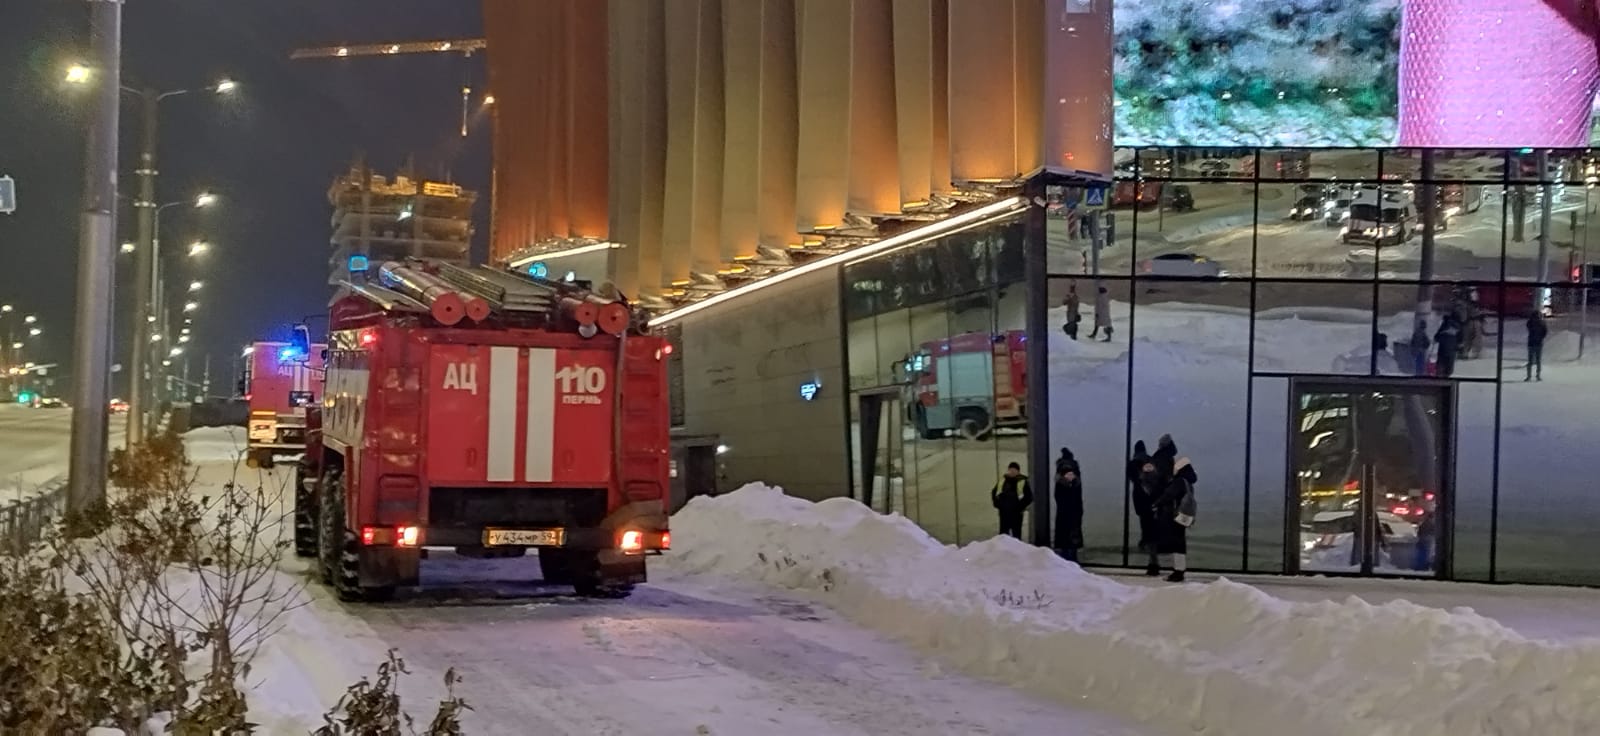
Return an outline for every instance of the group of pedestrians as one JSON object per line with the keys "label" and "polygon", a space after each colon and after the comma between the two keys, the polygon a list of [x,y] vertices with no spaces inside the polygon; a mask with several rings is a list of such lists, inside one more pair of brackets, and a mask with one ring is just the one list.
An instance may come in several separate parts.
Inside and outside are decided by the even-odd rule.
{"label": "group of pedestrians", "polygon": [[[1093,328],[1087,337],[1092,340],[1099,339],[1105,342],[1110,342],[1113,334],[1113,327],[1110,311],[1110,298],[1106,286],[1097,287],[1094,306],[1094,321]],[[1082,318],[1081,311],[1081,303],[1074,283],[1069,285],[1069,292],[1063,303],[1066,313],[1066,320],[1063,326],[1064,333],[1072,340],[1077,341]],[[1098,338],[1103,330],[1104,338]]]}
{"label": "group of pedestrians", "polygon": [[1190,460],[1180,456],[1171,435],[1162,435],[1153,454],[1148,453],[1143,439],[1135,443],[1133,456],[1127,465],[1127,479],[1131,487],[1132,506],[1140,524],[1139,549],[1145,553],[1147,562],[1146,574],[1153,577],[1160,575],[1164,568],[1171,571],[1166,580],[1173,582],[1183,582],[1187,567],[1187,530],[1194,523],[1197,507],[1194,488],[1199,479]]}
{"label": "group of pedestrians", "polygon": [[[1199,479],[1190,460],[1180,456],[1171,435],[1162,435],[1154,454],[1149,453],[1143,440],[1137,441],[1125,474],[1131,487],[1132,505],[1140,524],[1139,549],[1147,555],[1147,575],[1159,576],[1164,568],[1171,571],[1166,579],[1172,582],[1183,582],[1187,567],[1186,531],[1194,523],[1197,507],[1194,488]],[[1082,528],[1084,509],[1081,465],[1069,448],[1063,447],[1056,461],[1052,496],[1055,508],[1054,548],[1065,559],[1076,562],[1084,542]],[[1024,514],[1034,501],[1033,492],[1019,465],[1013,461],[991,491],[991,499],[999,518],[999,533],[1020,538]]]}

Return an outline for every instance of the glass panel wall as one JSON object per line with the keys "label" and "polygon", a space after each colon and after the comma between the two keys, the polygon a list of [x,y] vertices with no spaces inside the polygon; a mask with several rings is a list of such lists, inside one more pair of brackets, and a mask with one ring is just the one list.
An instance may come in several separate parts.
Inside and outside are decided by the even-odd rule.
{"label": "glass panel wall", "polygon": [[[1010,462],[1026,468],[1030,450],[1024,417],[1026,318],[1021,218],[964,231],[843,267],[841,279],[852,414],[853,496],[881,511],[904,514],[946,543],[965,543],[994,536],[1005,525],[1020,527],[1021,536],[1031,539],[1031,512],[1003,519],[992,494],[1017,484],[1005,477]],[[1032,494],[1049,493],[1050,479],[1031,481]]]}
{"label": "glass panel wall", "polygon": [[[1069,446],[1084,469],[1084,564],[1143,567],[1139,524],[1130,507],[1128,463],[1139,440],[1150,450],[1168,434],[1197,471],[1198,514],[1188,536],[1191,569],[1293,573],[1308,559],[1337,560],[1339,571],[1483,581],[1600,584],[1600,540],[1588,531],[1600,520],[1600,489],[1593,480],[1591,427],[1600,424],[1600,263],[1600,231],[1592,227],[1600,202],[1600,169],[1592,151],[1395,149],[1234,149],[1142,148],[1117,150],[1115,182],[1101,191],[1082,183],[1046,187],[1047,335],[1031,336],[1049,351],[1049,437],[1032,448],[1052,455]],[[1010,309],[992,301],[996,328]]]}

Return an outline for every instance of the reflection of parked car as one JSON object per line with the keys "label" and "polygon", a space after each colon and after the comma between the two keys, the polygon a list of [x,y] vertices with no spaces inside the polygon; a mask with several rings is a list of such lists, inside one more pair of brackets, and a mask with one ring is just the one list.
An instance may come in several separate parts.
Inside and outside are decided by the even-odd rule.
{"label": "reflection of parked car", "polygon": [[1170,186],[1165,197],[1166,208],[1173,211],[1188,212],[1196,209],[1192,191],[1189,186],[1179,184]]}
{"label": "reflection of parked car", "polygon": [[1288,213],[1289,219],[1297,221],[1311,221],[1323,215],[1323,199],[1320,194],[1302,196],[1292,205]]}
{"label": "reflection of parked car", "polygon": [[[1357,518],[1354,510],[1317,512],[1309,522],[1301,522],[1301,544],[1303,553],[1321,549],[1349,548],[1353,542],[1356,530]],[[1385,546],[1391,542],[1414,542],[1417,536],[1417,525],[1412,523],[1389,511],[1378,511],[1376,515],[1382,542]]]}
{"label": "reflection of parked car", "polygon": [[1141,269],[1143,275],[1173,277],[1208,278],[1225,276],[1226,273],[1219,264],[1200,255],[1189,253],[1167,253],[1143,262]]}
{"label": "reflection of parked car", "polygon": [[113,398],[109,403],[109,409],[114,413],[126,413],[130,409],[128,402],[125,401],[119,398]]}
{"label": "reflection of parked car", "polygon": [[1360,191],[1350,206],[1350,216],[1341,234],[1341,240],[1346,243],[1360,242],[1384,246],[1401,244],[1411,239],[1415,231],[1415,218],[1409,197],[1397,191],[1381,192],[1374,188]]}
{"label": "reflection of parked car", "polygon": [[51,409],[62,409],[69,408],[68,404],[60,398],[40,398],[36,404],[36,408]]}

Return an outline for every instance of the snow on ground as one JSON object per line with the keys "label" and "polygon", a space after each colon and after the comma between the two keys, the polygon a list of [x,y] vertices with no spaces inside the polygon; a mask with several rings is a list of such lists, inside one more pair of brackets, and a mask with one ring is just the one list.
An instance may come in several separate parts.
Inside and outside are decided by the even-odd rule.
{"label": "snow on ground", "polygon": [[[424,562],[422,587],[387,605],[344,605],[313,583],[255,661],[246,689],[253,719],[268,734],[304,733],[317,726],[348,685],[373,671],[393,646],[413,673],[400,684],[406,709],[424,720],[443,693],[442,673],[455,667],[462,678],[456,689],[474,709],[462,717],[467,733],[610,734],[816,734],[1071,733],[1077,736],[1152,736],[1159,733],[1132,721],[944,671],[877,633],[859,628],[824,608],[756,583],[729,581],[654,567],[653,581],[624,602],[577,599],[566,589],[540,586],[537,559],[468,560],[438,549]],[[203,489],[230,481],[272,485],[293,479],[289,467],[262,474],[235,463],[244,443],[240,429],[190,431],[187,443]],[[309,580],[307,561],[287,559],[279,577]]]}
{"label": "snow on ground", "polygon": [[1003,537],[957,548],[941,545],[904,517],[879,515],[848,499],[834,499],[814,504],[752,485],[721,498],[696,498],[674,518],[676,570],[765,582],[811,594],[864,624],[890,632],[963,671],[1134,717],[1170,732],[1248,736],[1253,734],[1459,736],[1474,734],[1581,734],[1600,727],[1600,642],[1560,643],[1534,640],[1467,610],[1444,611],[1397,600],[1376,606],[1354,597],[1344,601],[1290,602],[1234,582],[1147,588],[1092,575],[1042,549]]}

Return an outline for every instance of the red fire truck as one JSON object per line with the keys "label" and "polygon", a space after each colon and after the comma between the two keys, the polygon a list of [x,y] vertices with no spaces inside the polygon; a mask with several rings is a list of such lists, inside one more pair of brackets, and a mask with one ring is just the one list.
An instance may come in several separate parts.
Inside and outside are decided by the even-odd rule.
{"label": "red fire truck", "polygon": [[321,403],[324,345],[315,345],[303,340],[294,342],[257,342],[250,349],[241,383],[250,409],[247,427],[248,445],[246,461],[250,467],[271,467],[276,457],[302,453],[306,449],[307,409]]}
{"label": "red fire truck", "polygon": [[491,268],[412,260],[383,264],[378,283],[344,283],[331,308],[327,395],[300,472],[295,508],[295,546],[301,556],[318,557],[323,578],[346,600],[380,599],[417,582],[422,547],[448,547],[469,558],[518,555],[535,548],[546,582],[574,585],[584,595],[621,594],[645,578],[645,558],[670,546],[666,509],[669,459],[665,340],[641,333],[627,304],[603,299],[579,288]]}
{"label": "red fire truck", "polygon": [[1025,426],[1026,368],[1026,349],[1024,331],[1017,330],[999,334],[976,332],[925,343],[905,361],[904,370],[910,396],[907,402],[910,420],[924,439],[936,439],[953,429],[966,439],[986,439],[998,428]]}

